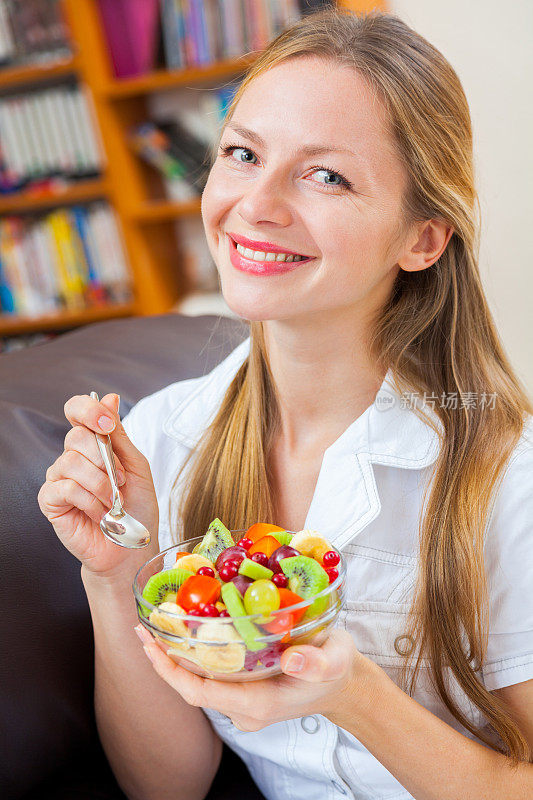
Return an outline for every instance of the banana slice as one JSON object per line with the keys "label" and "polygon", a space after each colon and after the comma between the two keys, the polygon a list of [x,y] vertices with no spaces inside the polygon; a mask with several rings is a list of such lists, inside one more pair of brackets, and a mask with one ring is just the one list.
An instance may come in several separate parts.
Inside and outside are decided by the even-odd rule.
{"label": "banana slice", "polygon": [[164,602],[151,612],[149,619],[152,624],[162,630],[167,631],[178,636],[183,637],[187,640],[181,644],[165,638],[157,634],[154,635],[168,644],[173,648],[179,645],[189,649],[190,645],[188,641],[190,635],[189,630],[185,622],[175,615],[185,615],[186,612],[176,603]]}
{"label": "banana slice", "polygon": [[205,566],[212,568],[214,570],[213,562],[199,554],[189,554],[178,559],[175,566],[178,568],[184,569],[196,573],[200,567]]}
{"label": "banana slice", "polygon": [[[207,622],[202,624],[198,627],[196,635],[198,640],[196,644],[196,656],[203,667],[216,672],[230,673],[240,671],[244,667],[246,647],[242,639],[233,626],[229,624],[212,623]],[[205,642],[220,642],[220,645],[203,643],[201,639]]]}
{"label": "banana slice", "polygon": [[314,558],[321,563],[324,555],[328,551],[333,549],[331,543],[314,530],[304,529],[293,536],[289,545],[297,550],[303,555]]}

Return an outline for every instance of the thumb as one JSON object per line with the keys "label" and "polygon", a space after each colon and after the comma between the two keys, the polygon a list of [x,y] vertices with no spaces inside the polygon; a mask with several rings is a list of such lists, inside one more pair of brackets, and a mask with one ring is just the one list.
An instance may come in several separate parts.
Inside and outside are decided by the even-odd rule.
{"label": "thumb", "polygon": [[280,663],[282,671],[287,674],[309,682],[323,682],[338,680],[348,673],[352,663],[355,647],[352,636],[345,630],[334,629],[324,643],[319,647],[308,645],[296,645],[285,650],[281,657]]}
{"label": "thumb", "polygon": [[120,460],[124,468],[128,471],[135,471],[135,468],[139,466],[139,459],[143,457],[139,450],[132,443],[125,430],[120,419],[119,409],[120,401],[120,396],[115,393],[111,393],[104,396],[100,402],[108,408],[115,422],[115,427],[109,435],[111,439],[113,450]]}

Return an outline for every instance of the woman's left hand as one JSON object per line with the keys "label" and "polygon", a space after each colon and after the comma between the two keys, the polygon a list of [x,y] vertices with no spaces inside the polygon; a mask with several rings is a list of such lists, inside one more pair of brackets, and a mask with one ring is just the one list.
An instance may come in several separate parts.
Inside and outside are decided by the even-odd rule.
{"label": "woman's left hand", "polygon": [[147,630],[141,625],[135,628],[156,671],[189,705],[214,709],[229,717],[240,731],[257,731],[275,722],[316,714],[328,717],[335,716],[337,709],[348,702],[365,673],[365,664],[369,661],[356,648],[351,634],[335,628],[321,647],[306,645],[292,646],[283,652],[280,663],[284,674],[266,679],[239,683],[226,682],[203,678],[178,665],[164,653]]}

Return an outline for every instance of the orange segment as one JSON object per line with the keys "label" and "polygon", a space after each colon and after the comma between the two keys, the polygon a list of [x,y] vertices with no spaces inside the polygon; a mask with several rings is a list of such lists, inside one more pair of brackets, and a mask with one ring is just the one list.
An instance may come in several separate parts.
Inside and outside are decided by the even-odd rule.
{"label": "orange segment", "polygon": [[281,546],[279,541],[272,536],[266,535],[255,541],[255,542],[250,548],[248,552],[249,555],[259,552],[265,553],[269,558],[273,552]]}
{"label": "orange segment", "polygon": [[284,531],[285,529],[275,525],[267,523],[256,523],[250,527],[246,533],[246,537],[250,539],[254,542],[266,535],[274,531],[277,532]]}

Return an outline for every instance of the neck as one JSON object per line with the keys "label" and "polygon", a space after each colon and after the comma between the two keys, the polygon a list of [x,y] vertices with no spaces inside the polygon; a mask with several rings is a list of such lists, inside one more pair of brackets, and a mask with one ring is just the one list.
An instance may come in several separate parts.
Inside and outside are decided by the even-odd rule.
{"label": "neck", "polygon": [[369,352],[370,322],[350,307],[336,312],[333,318],[331,314],[307,315],[305,320],[270,320],[263,322],[266,351],[277,392],[281,419],[280,437],[287,451],[293,453],[328,447],[372,403],[386,373],[380,370]]}

